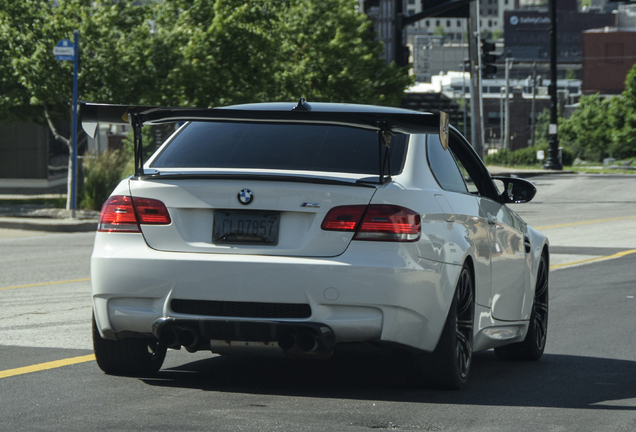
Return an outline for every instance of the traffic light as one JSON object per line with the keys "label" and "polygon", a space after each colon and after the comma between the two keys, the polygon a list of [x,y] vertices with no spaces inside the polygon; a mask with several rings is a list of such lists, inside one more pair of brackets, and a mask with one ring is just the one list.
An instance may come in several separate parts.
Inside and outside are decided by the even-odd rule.
{"label": "traffic light", "polygon": [[493,52],[496,48],[494,42],[482,41],[481,44],[481,55],[482,77],[487,78],[491,78],[495,76],[497,72],[497,68],[495,64],[498,60],[498,56]]}

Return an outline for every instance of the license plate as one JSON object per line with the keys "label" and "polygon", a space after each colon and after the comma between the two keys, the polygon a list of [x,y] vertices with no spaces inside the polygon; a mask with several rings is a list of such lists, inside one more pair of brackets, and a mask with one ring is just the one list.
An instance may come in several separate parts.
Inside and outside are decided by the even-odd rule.
{"label": "license plate", "polygon": [[278,240],[280,213],[267,211],[248,211],[218,210],[214,212],[214,223],[212,240],[214,244],[236,244],[277,245]]}

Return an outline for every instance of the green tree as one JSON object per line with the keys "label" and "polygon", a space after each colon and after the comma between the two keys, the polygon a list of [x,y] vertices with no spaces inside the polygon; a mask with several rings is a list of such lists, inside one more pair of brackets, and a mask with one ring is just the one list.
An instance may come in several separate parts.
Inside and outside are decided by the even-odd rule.
{"label": "green tree", "polygon": [[572,69],[568,69],[567,71],[566,69],[565,78],[567,80],[575,80],[576,78],[576,71]]}
{"label": "green tree", "polygon": [[634,65],[626,77],[625,84],[625,89],[622,94],[623,98],[625,101],[626,107],[636,109],[636,65]]}
{"label": "green tree", "polygon": [[70,140],[55,131],[54,122],[69,119],[72,91],[73,62],[59,62],[51,53],[59,39],[73,39],[73,30],[79,30],[80,45],[79,95],[82,100],[106,103],[213,107],[248,102],[294,100],[303,95],[310,101],[325,101],[398,105],[405,88],[414,82],[406,70],[381,60],[382,46],[374,37],[371,21],[357,11],[357,0],[258,0],[176,0],[138,3],[134,0],[21,0],[0,0],[0,118],[4,121],[31,119],[43,124],[48,123],[56,137],[70,146]]}
{"label": "green tree", "polygon": [[440,36],[442,37],[442,41],[444,41],[446,37],[446,33],[444,27],[442,26],[437,26],[434,31],[433,34],[436,36]]}
{"label": "green tree", "polygon": [[275,100],[297,100],[301,95],[311,101],[350,102],[389,105],[398,105],[403,97],[404,89],[413,83],[413,78],[408,76],[406,68],[399,68],[393,63],[389,65],[381,58],[382,46],[375,38],[372,23],[357,11],[357,0],[298,0],[291,2],[278,2],[279,19],[276,24],[281,43],[279,51],[275,81],[277,85]]}
{"label": "green tree", "polygon": [[[56,138],[65,143],[69,149],[69,191],[72,166],[72,150],[69,138],[58,134],[54,126],[55,122],[69,117],[72,94],[73,70],[72,62],[56,60],[52,53],[53,48],[59,40],[66,38],[73,40],[73,30],[78,30],[81,36],[80,43],[82,65],[79,75],[79,93],[83,99],[98,101],[129,100],[143,84],[144,76],[140,72],[139,55],[139,35],[147,35],[149,31],[146,21],[148,8],[134,6],[132,0],[94,2],[86,0],[61,0],[55,3],[39,0],[26,0],[19,2],[0,0],[0,47],[3,57],[0,80],[9,97],[0,100],[0,110],[4,121],[19,119],[24,111],[32,114],[27,118],[42,123],[47,120]],[[67,208],[71,205],[68,195]]]}
{"label": "green tree", "polygon": [[632,102],[625,97],[614,97],[610,102],[610,107],[607,113],[611,123],[612,139],[609,150],[610,156],[620,159],[636,156],[636,109],[633,108]]}
{"label": "green tree", "polygon": [[563,122],[559,126],[559,140],[568,146],[576,156],[588,160],[599,161],[608,156],[613,141],[612,128],[611,122],[607,114],[611,107],[611,101],[607,100],[601,100],[598,94],[594,95],[582,96],[579,103],[579,108],[574,113],[571,118]]}

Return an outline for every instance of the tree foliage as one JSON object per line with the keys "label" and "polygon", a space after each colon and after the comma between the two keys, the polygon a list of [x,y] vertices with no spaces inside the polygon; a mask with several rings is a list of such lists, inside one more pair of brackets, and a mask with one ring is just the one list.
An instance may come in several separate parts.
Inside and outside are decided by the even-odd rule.
{"label": "tree foliage", "polygon": [[582,96],[580,100],[578,109],[573,114],[570,119],[561,124],[559,130],[559,140],[568,144],[571,150],[578,156],[584,159],[592,161],[601,161],[609,152],[613,140],[610,117],[607,114],[610,109],[611,100],[601,100],[597,93],[596,95]]}
{"label": "tree foliage", "polygon": [[601,99],[598,94],[581,97],[578,108],[569,119],[559,119],[559,142],[573,152],[576,157],[590,161],[599,162],[608,157],[622,159],[636,156],[636,64],[626,77],[625,89],[621,95],[606,99]]}
{"label": "tree foliage", "polygon": [[386,64],[380,57],[382,46],[375,40],[369,20],[357,11],[356,0],[258,0],[177,0],[150,3],[140,6],[133,0],[60,0],[53,2],[46,0],[0,0],[0,121],[23,117],[24,107],[38,107],[48,108],[54,119],[68,119],[72,89],[72,62],[59,62],[52,54],[52,49],[60,39],[72,39],[72,31],[78,29],[80,36],[79,94],[82,100],[109,103],[190,106],[208,107],[250,102],[290,100],[303,96],[310,100],[398,105],[406,87],[412,82],[405,69]]}

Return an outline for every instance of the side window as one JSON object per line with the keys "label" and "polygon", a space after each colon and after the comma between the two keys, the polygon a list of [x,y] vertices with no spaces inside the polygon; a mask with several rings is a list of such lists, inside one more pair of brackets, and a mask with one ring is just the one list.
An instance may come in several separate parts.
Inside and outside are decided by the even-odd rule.
{"label": "side window", "polygon": [[455,159],[464,179],[469,192],[472,194],[479,195],[479,191],[477,186],[468,172],[463,165],[460,159],[453,153]]}
{"label": "side window", "polygon": [[442,188],[449,191],[464,193],[469,193],[462,174],[451,151],[445,151],[442,146],[438,135],[429,135],[427,146],[427,154],[430,167],[437,181]]}
{"label": "side window", "polygon": [[493,183],[490,175],[480,158],[474,151],[470,145],[459,136],[451,134],[449,141],[449,148],[453,153],[455,160],[460,168],[468,189],[470,193],[498,201],[498,193]]}

